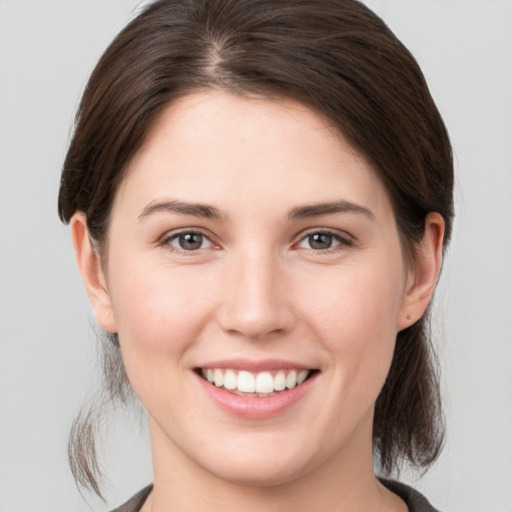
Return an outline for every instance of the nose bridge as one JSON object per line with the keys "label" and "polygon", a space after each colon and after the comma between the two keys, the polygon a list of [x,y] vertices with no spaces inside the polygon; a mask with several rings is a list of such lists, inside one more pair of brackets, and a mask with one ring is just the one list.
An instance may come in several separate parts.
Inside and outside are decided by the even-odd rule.
{"label": "nose bridge", "polygon": [[254,339],[262,338],[272,333],[283,332],[290,327],[291,313],[286,294],[283,290],[283,274],[278,257],[271,249],[253,246],[234,254],[226,270],[227,274],[225,282],[226,286],[221,309],[219,320],[223,329],[230,332],[235,332]]}

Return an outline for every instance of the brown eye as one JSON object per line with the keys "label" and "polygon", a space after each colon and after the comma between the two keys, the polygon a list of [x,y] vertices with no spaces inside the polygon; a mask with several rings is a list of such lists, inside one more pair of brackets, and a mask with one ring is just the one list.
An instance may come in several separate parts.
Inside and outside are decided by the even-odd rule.
{"label": "brown eye", "polygon": [[315,232],[317,233],[312,233],[304,237],[299,243],[299,247],[308,249],[312,249],[317,251],[321,251],[331,249],[341,244],[341,238],[333,234],[326,232]]}
{"label": "brown eye", "polygon": [[184,251],[194,251],[205,248],[211,245],[207,237],[200,233],[196,232],[183,232],[175,235],[170,238],[168,242],[171,246],[177,249]]}
{"label": "brown eye", "polygon": [[323,234],[315,234],[308,237],[311,248],[318,250],[327,249],[331,247],[333,240],[333,236],[329,234]]}

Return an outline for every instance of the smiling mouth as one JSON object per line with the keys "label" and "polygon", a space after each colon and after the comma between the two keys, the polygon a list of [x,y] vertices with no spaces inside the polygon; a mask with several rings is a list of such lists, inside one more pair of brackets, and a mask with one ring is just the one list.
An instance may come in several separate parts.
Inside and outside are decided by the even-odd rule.
{"label": "smiling mouth", "polygon": [[205,380],[216,387],[224,389],[236,395],[247,397],[257,397],[262,398],[274,396],[300,386],[314,374],[319,370],[292,369],[272,371],[266,371],[255,373],[243,370],[239,370],[223,368],[199,368],[195,371]]}

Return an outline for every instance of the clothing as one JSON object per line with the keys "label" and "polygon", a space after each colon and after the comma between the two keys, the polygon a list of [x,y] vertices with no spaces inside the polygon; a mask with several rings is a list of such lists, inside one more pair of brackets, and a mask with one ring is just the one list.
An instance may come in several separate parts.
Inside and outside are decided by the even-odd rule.
{"label": "clothing", "polygon": [[143,505],[153,488],[153,485],[150,485],[140,491],[135,495],[127,502],[111,512],[139,512]]}
{"label": "clothing", "polygon": [[392,492],[400,497],[406,504],[408,506],[409,512],[440,512],[433,507],[423,495],[414,489],[402,483],[392,480],[379,478],[379,481]]}
{"label": "clothing", "polygon": [[[400,497],[407,505],[410,512],[440,512],[433,507],[424,496],[414,489],[402,483],[396,481],[379,478],[380,482],[391,491]],[[126,503],[111,512],[139,512],[145,501],[154,487],[150,485],[134,496]]]}

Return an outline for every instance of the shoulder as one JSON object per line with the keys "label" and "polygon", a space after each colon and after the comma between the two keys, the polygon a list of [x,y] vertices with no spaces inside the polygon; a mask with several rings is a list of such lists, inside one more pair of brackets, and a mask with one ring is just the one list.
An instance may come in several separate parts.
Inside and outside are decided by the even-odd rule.
{"label": "shoulder", "polygon": [[440,512],[434,508],[424,496],[416,490],[405,484],[392,480],[381,478],[378,479],[384,486],[397,495],[405,502],[409,509],[409,512]]}
{"label": "shoulder", "polygon": [[112,511],[113,512],[139,512],[147,498],[153,489],[153,485],[150,485],[140,491],[136,494],[127,502]]}

